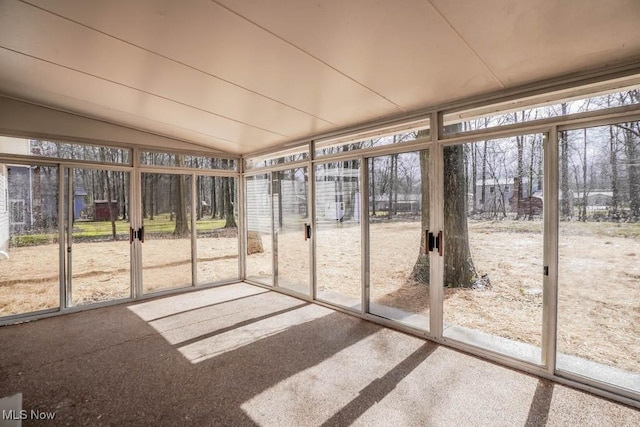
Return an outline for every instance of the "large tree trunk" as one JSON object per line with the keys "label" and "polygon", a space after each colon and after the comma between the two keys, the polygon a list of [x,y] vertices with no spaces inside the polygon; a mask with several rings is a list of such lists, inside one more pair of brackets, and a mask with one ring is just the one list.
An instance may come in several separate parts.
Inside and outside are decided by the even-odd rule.
{"label": "large tree trunk", "polygon": [[224,181],[224,177],[220,177],[219,181],[219,185],[217,193],[218,193],[218,197],[219,219],[223,219],[226,211],[225,202]]}
{"label": "large tree trunk", "polygon": [[215,176],[213,177],[212,177],[211,198],[211,219],[215,219],[216,217],[218,207],[217,200],[217,194],[216,189],[217,181]]}
{"label": "large tree trunk", "polygon": [[[175,226],[173,234],[179,237],[185,237],[189,235],[189,225],[186,202],[187,202],[186,185],[186,179],[185,175],[181,174],[176,177],[177,184],[175,194]],[[176,155],[176,166],[180,167],[184,166],[184,161],[182,155]]]}
{"label": "large tree trunk", "polygon": [[112,238],[115,242],[117,240],[116,223],[115,224],[116,218],[116,207],[113,205],[112,200],[113,196],[109,170],[104,172],[106,180],[107,194],[107,204],[109,211],[110,223],[111,221]]}
{"label": "large tree trunk", "polygon": [[467,191],[465,183],[464,152],[462,145],[446,146],[443,151],[444,169],[444,251],[445,260],[444,285],[448,287],[470,287],[476,282],[477,276],[470,251],[467,218],[468,207],[467,202]]}
{"label": "large tree trunk", "polygon": [[[448,287],[470,287],[477,281],[477,276],[471,256],[468,237],[467,214],[467,194],[464,164],[464,147],[460,145],[444,147],[444,252],[445,260],[444,285]],[[422,208],[422,227],[420,248],[417,260],[412,271],[411,278],[417,282],[424,284],[429,284],[429,259],[425,252],[426,242],[425,231],[429,226],[429,152],[425,150],[420,153]]]}
{"label": "large tree trunk", "polygon": [[121,171],[121,189],[122,211],[122,220],[128,220],[128,190],[129,186],[128,180],[129,174]]}
{"label": "large tree trunk", "polygon": [[[418,257],[411,273],[411,279],[419,283],[429,285],[429,258],[425,251],[426,245],[425,230],[429,229],[429,222],[430,218],[429,213],[430,209],[429,188],[429,150],[424,150],[419,152],[419,159],[421,175],[421,242]],[[426,131],[421,129],[418,133],[417,139],[426,136]]]}
{"label": "large tree trunk", "polygon": [[233,200],[234,200],[233,193],[234,193],[233,182],[232,183],[233,178],[225,177],[223,181],[225,200],[224,204],[225,208],[225,224],[224,228],[236,228],[237,226],[235,219],[234,213],[234,209]]}

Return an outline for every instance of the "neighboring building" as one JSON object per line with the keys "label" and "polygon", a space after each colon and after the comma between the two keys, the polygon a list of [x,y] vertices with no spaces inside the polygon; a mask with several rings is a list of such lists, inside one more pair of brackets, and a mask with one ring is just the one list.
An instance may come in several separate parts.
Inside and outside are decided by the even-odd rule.
{"label": "neighboring building", "polygon": [[[504,212],[508,213],[516,211],[517,185],[517,179],[513,178],[505,178],[501,179],[488,179],[484,180],[485,196],[483,200],[482,191],[483,184],[482,180],[476,181],[476,210],[487,212]],[[530,207],[536,211],[541,210],[542,202],[542,189],[538,187],[537,182],[533,181],[531,194],[529,194],[529,185],[528,180],[524,179],[522,186],[522,195],[520,196],[521,212],[524,205],[527,211]],[[469,199],[473,202],[473,194]]]}
{"label": "neighboring building", "polygon": [[482,179],[476,182],[476,209],[487,212],[509,210],[509,201],[512,197],[514,193],[514,180],[510,178],[508,179],[488,179],[484,180],[484,187],[485,191],[484,198],[482,193],[483,183]]}
{"label": "neighboring building", "polygon": [[[394,200],[392,203],[394,206],[394,211],[399,214],[420,214],[422,206],[421,204],[422,196],[420,193],[414,194],[408,194],[400,192],[396,197],[394,194]],[[375,205],[373,198],[369,196],[369,209],[372,213],[374,205],[376,212],[389,210],[389,194],[383,194],[381,195],[376,195],[375,200]]]}
{"label": "neighboring building", "polygon": [[[109,206],[106,200],[94,200],[94,221],[111,221],[111,214]],[[118,215],[119,210],[118,201],[112,200],[110,204],[113,211],[116,219]]]}
{"label": "neighboring building", "polygon": [[7,167],[10,229],[11,234],[21,234],[36,230],[48,229],[57,227],[58,212],[57,211],[58,199],[57,176],[56,169],[52,168],[36,166],[18,166],[12,165]]}
{"label": "neighboring building", "polygon": [[338,168],[320,169],[316,171],[316,217],[328,220],[340,221],[353,220],[360,221],[359,169],[347,168],[342,167]]}
{"label": "neighboring building", "polygon": [[86,205],[86,198],[88,194],[84,187],[79,186],[74,188],[74,220],[81,219],[86,219],[88,215],[87,214],[85,209]]}
{"label": "neighboring building", "polygon": [[[15,204],[11,203],[12,198],[10,192],[11,188],[9,180],[9,167],[5,164],[0,163],[0,251],[8,252],[9,243],[11,235],[11,210],[15,207],[19,207],[19,204]],[[30,140],[26,139],[0,136],[0,151],[4,154],[8,154],[29,155]]]}
{"label": "neighboring building", "polygon": [[[613,199],[613,190],[601,190],[595,189],[593,190],[587,190],[587,209],[592,210],[603,210],[608,209],[611,207]],[[582,191],[574,191],[573,194],[574,200],[573,202],[575,206],[582,205],[584,194]]]}
{"label": "neighboring building", "polygon": [[10,236],[8,193],[7,170],[6,166],[4,164],[0,164],[0,251],[8,252]]}
{"label": "neighboring building", "polygon": [[246,209],[247,231],[258,231],[264,233],[271,233],[271,216],[270,191],[269,178],[258,176],[246,180]]}

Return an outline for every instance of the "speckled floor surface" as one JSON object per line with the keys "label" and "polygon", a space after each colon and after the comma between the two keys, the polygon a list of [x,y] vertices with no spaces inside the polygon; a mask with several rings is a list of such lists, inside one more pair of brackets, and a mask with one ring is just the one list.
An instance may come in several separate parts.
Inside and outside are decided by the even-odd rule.
{"label": "speckled floor surface", "polygon": [[[350,316],[246,284],[240,284],[99,309],[0,328],[0,397],[22,392],[24,409],[55,412],[54,425],[219,425],[312,426],[316,425],[407,426],[535,426],[539,425],[604,426],[640,425],[638,410],[524,374]],[[25,420],[22,425],[45,425],[43,421]]]}

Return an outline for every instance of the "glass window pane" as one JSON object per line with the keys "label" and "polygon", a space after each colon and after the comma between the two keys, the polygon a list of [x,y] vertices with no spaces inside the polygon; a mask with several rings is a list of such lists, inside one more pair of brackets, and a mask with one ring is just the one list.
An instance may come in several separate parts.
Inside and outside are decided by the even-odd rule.
{"label": "glass window pane", "polygon": [[73,168],[72,173],[73,197],[71,219],[72,223],[71,238],[71,287],[72,305],[82,305],[130,297],[130,280],[129,205],[129,172]]}
{"label": "glass window pane", "polygon": [[274,172],[272,184],[274,209],[274,224],[276,232],[277,256],[277,285],[310,296],[309,276],[310,272],[309,263],[310,240],[306,236],[306,227],[311,225],[307,210],[308,196],[308,181],[307,166],[287,170]]}
{"label": "glass window pane", "polygon": [[58,209],[60,197],[58,185],[58,168],[49,166],[17,165],[0,164],[0,201],[5,202],[0,204],[0,316],[20,314],[59,307],[59,248]]}
{"label": "glass window pane", "polygon": [[140,161],[141,165],[150,166],[177,167],[200,169],[233,170],[237,170],[237,161],[233,159],[210,157],[187,155],[180,155],[172,153],[160,152],[142,151],[140,154]]}
{"label": "glass window pane", "polygon": [[309,154],[308,145],[307,144],[283,151],[281,151],[263,156],[250,157],[245,160],[245,165],[247,170],[271,166],[275,166],[287,163],[305,160],[308,160]]}
{"label": "glass window pane", "polygon": [[74,160],[88,161],[106,163],[129,164],[131,151],[128,149],[103,146],[97,146],[82,144],[34,139],[6,137],[0,136],[0,153],[43,157]]}
{"label": "glass window pane", "polygon": [[570,372],[640,393],[640,261],[640,121],[618,124],[559,133],[559,174],[560,178],[559,223],[558,319],[557,369]]}
{"label": "glass window pane", "polygon": [[315,170],[316,254],[317,298],[356,310],[361,309],[361,231],[360,220],[361,216],[360,195],[360,160],[350,160],[316,165]]}
{"label": "glass window pane", "polygon": [[541,364],[541,350],[543,283],[543,134],[534,134],[446,147],[444,149],[444,287],[444,336],[536,364]]}
{"label": "glass window pane", "polygon": [[413,327],[425,330],[429,330],[429,260],[424,249],[424,232],[428,227],[429,216],[428,207],[429,188],[428,173],[428,151],[406,153],[377,157],[369,159],[369,206],[370,272],[369,276],[370,312],[376,315],[401,322]]}
{"label": "glass window pane", "polygon": [[142,173],[142,188],[144,235],[144,242],[142,246],[143,288],[145,293],[182,287],[192,285],[191,219],[191,177],[187,175]]}
{"label": "glass window pane", "polygon": [[247,237],[246,278],[267,285],[273,286],[273,270],[272,263],[273,259],[272,244],[271,197],[270,174],[259,175],[246,177],[246,201]]}
{"label": "glass window pane", "polygon": [[315,145],[316,151],[316,157],[341,153],[344,152],[390,145],[414,142],[418,139],[428,141],[430,137],[430,123],[429,119],[421,119],[420,121],[405,125],[392,127],[387,130],[383,129],[363,133],[363,134],[318,141]]}
{"label": "glass window pane", "polygon": [[196,210],[197,256],[197,274],[198,284],[205,284],[238,278],[239,251],[238,246],[238,222],[236,196],[237,192],[237,179],[230,177],[198,176],[196,182],[197,201]]}
{"label": "glass window pane", "polygon": [[611,108],[640,103],[639,76],[635,76],[627,82],[627,87],[621,88],[622,82],[615,89],[611,89],[611,83],[605,82],[600,86],[604,89],[599,90],[598,87],[589,87],[589,95],[571,95],[578,89],[574,88],[520,100],[515,100],[497,105],[492,105],[444,114],[444,135],[491,128],[585,112],[603,110]]}

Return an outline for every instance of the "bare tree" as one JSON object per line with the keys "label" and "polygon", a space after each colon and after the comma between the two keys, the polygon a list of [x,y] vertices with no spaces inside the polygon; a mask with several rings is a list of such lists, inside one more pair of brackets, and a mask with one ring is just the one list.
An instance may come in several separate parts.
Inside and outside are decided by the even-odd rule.
{"label": "bare tree", "polygon": [[[444,255],[446,259],[444,277],[444,284],[448,287],[470,287],[477,281],[477,275],[470,251],[467,221],[468,207],[464,163],[464,150],[462,145],[444,147],[443,157],[444,163],[444,234],[446,241],[444,245]],[[425,150],[420,153],[420,158],[422,189],[422,230],[427,229],[429,225],[429,152]],[[420,251],[412,272],[411,278],[420,283],[429,284],[428,276],[429,264],[428,257],[425,253],[426,239],[422,232]]]}
{"label": "bare tree", "polygon": [[[429,187],[429,150],[422,150],[419,154],[420,171],[421,181],[421,230],[427,230],[429,227],[430,216],[429,215],[430,208]],[[411,274],[411,279],[422,284],[429,284],[429,258],[426,252],[426,237],[424,232],[422,232],[419,253]],[[424,135],[425,131],[418,131],[419,136]]]}
{"label": "bare tree", "polygon": [[[235,191],[234,184],[234,179],[230,177],[222,177],[223,183],[224,204],[225,208],[225,228],[236,228],[237,226],[235,219],[234,210]],[[280,212],[282,211],[282,208],[279,208]],[[223,162],[227,162],[226,158]]]}
{"label": "bare tree", "polygon": [[[560,219],[565,220],[570,220],[572,216],[571,202],[572,194],[569,184],[569,148],[568,135],[567,131],[559,132],[560,148],[560,176],[561,180],[560,184],[561,204],[561,212]],[[561,107],[563,116],[567,114],[567,104],[562,102]]]}
{"label": "bare tree", "polygon": [[[189,235],[189,225],[186,202],[187,202],[186,185],[186,178],[184,174],[174,175],[176,183],[176,187],[174,203],[175,209],[175,226],[173,234],[179,237],[185,237]],[[176,155],[176,166],[180,167],[184,167],[184,157],[181,155]]]}
{"label": "bare tree", "polygon": [[[113,202],[113,189],[112,191],[110,172],[108,171],[102,171],[105,178],[106,189],[107,203],[111,225],[112,234],[112,238],[115,242],[117,240],[116,223],[115,223],[117,215],[116,212],[116,207]],[[106,156],[105,149],[101,147],[100,154],[100,160],[104,162],[106,161]]]}

